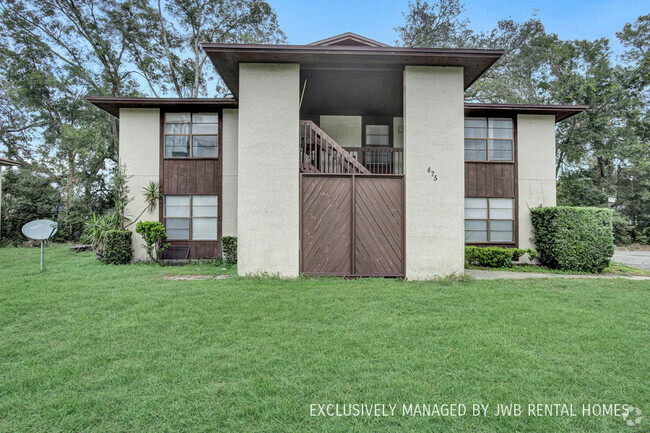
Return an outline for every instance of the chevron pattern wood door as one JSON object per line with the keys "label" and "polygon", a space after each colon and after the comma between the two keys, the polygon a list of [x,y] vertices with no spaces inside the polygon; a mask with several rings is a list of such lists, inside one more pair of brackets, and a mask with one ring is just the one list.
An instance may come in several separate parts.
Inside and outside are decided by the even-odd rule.
{"label": "chevron pattern wood door", "polygon": [[301,174],[301,271],[312,276],[330,275],[335,276],[404,276],[404,205],[403,175],[345,175]]}

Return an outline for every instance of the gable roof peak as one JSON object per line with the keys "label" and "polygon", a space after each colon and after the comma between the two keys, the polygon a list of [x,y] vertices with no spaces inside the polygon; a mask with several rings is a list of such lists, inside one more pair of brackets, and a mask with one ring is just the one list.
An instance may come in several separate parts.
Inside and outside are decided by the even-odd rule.
{"label": "gable roof peak", "polygon": [[308,44],[312,46],[357,46],[380,47],[391,47],[391,46],[369,38],[351,32],[347,32]]}

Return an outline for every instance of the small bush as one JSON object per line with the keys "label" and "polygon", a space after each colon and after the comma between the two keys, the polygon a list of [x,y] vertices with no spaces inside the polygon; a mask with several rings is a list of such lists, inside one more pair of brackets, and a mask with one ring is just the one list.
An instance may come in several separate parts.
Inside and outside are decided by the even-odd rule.
{"label": "small bush", "polygon": [[536,256],[536,252],[530,249],[526,250],[517,248],[485,247],[465,246],[465,259],[467,263],[481,266],[497,268],[512,267],[512,261],[528,253],[532,261]]}
{"label": "small bush", "polygon": [[132,258],[131,238],[132,234],[130,231],[120,230],[110,230],[105,233],[104,249],[103,251],[105,263],[118,265],[123,264],[127,264],[131,262]]}
{"label": "small bush", "polygon": [[614,243],[620,245],[626,245],[632,243],[632,238],[633,228],[627,218],[620,213],[615,211],[613,214],[612,225],[613,223],[613,229]]}
{"label": "small bush", "polygon": [[147,253],[153,262],[158,263],[165,249],[170,245],[167,241],[168,236],[164,227],[160,222],[154,221],[139,221],[136,226],[136,232],[142,236],[145,242],[145,246]]}
{"label": "small bush", "polygon": [[599,273],[607,267],[614,252],[612,219],[613,215],[612,209],[572,207],[540,207],[531,210],[531,217],[534,230],[535,243],[542,263],[554,269]]}
{"label": "small bush", "polygon": [[222,242],[223,258],[226,263],[235,264],[237,263],[237,237],[231,236],[224,236],[221,238]]}

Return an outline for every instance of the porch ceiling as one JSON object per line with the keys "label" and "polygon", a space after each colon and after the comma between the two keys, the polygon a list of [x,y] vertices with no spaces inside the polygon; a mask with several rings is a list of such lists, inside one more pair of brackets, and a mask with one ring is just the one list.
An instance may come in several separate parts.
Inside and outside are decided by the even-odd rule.
{"label": "porch ceiling", "polygon": [[460,66],[464,68],[464,83],[466,89],[496,61],[502,56],[503,50],[438,49],[353,46],[258,45],[248,44],[201,44],[220,75],[235,97],[239,94],[239,63],[299,63],[303,69],[328,69],[332,68],[364,70],[389,69],[401,71],[407,65],[440,66]]}
{"label": "porch ceiling", "polygon": [[403,115],[403,72],[399,70],[339,70],[301,69],[301,87],[306,82],[304,95],[300,114],[309,115],[352,115],[383,116],[394,117]]}

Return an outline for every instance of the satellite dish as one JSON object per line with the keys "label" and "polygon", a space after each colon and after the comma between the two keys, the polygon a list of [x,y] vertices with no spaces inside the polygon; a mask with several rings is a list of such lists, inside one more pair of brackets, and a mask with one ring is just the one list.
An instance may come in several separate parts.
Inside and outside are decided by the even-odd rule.
{"label": "satellite dish", "polygon": [[58,228],[58,223],[44,219],[32,221],[24,225],[21,230],[25,236],[32,239],[41,241],[41,272],[43,269],[44,240],[47,240],[57,232]]}
{"label": "satellite dish", "polygon": [[40,219],[29,222],[22,227],[22,233],[27,237],[36,240],[46,240],[55,234],[58,229],[58,224],[50,220]]}

